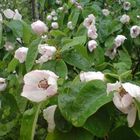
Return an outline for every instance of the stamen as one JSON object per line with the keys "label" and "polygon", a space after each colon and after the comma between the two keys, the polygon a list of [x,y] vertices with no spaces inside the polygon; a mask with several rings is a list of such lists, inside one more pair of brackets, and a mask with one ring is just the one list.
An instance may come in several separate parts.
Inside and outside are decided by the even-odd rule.
{"label": "stamen", "polygon": [[49,85],[46,79],[44,78],[43,80],[39,81],[38,87],[44,89],[44,90],[48,88],[49,86]]}

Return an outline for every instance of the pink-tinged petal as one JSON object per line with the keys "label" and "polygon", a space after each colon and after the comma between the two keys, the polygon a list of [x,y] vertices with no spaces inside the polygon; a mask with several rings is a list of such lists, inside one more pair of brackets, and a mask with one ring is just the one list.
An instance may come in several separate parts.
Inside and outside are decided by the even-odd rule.
{"label": "pink-tinged petal", "polygon": [[123,108],[127,108],[131,105],[133,100],[132,96],[128,95],[130,94],[125,94],[122,98],[121,103],[122,101]]}
{"label": "pink-tinged petal", "polygon": [[48,132],[53,132],[55,128],[55,124],[54,117],[55,111],[57,107],[57,105],[53,105],[51,106],[50,106],[47,108],[43,110],[43,115],[44,119],[48,122]]}
{"label": "pink-tinged petal", "polygon": [[4,14],[6,18],[11,19],[14,17],[15,12],[10,9],[7,9],[3,11]]}
{"label": "pink-tinged petal", "polygon": [[44,79],[48,79],[49,75],[49,74],[46,73],[46,72],[38,70],[33,70],[35,71],[32,71],[28,73],[24,76],[24,80],[25,84],[30,85],[38,85],[39,81],[43,80]]}
{"label": "pink-tinged petal", "polygon": [[113,84],[111,83],[107,83],[107,94],[108,94],[113,91],[117,91],[121,86],[121,83],[117,81],[117,82]]}
{"label": "pink-tinged petal", "polygon": [[21,96],[25,97],[30,100],[34,102],[40,102],[46,99],[47,97],[46,93],[45,95],[45,90],[44,90],[40,88],[40,89],[36,87],[32,86],[25,85],[23,88],[23,93],[22,91]]}
{"label": "pink-tinged petal", "polygon": [[133,97],[137,99],[137,97],[140,98],[140,87],[136,85],[129,83],[126,83],[122,84],[122,85],[126,92],[128,92],[128,94],[129,94]]}
{"label": "pink-tinged petal", "polygon": [[128,113],[127,118],[129,128],[130,126],[131,128],[134,124],[136,119],[136,114],[137,110],[136,110],[135,106],[132,106]]}
{"label": "pink-tinged petal", "polygon": [[116,107],[120,110],[122,108],[121,97],[119,93],[114,93],[113,102]]}
{"label": "pink-tinged petal", "polygon": [[57,85],[51,85],[53,86],[49,86],[46,91],[45,93],[47,97],[49,97],[54,96],[57,92]]}

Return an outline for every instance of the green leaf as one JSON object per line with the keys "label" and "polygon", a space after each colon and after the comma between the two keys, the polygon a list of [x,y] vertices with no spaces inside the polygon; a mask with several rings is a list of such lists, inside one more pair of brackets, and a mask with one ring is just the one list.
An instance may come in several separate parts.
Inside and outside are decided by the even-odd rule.
{"label": "green leaf", "polygon": [[35,105],[33,108],[28,110],[24,112],[23,117],[21,124],[20,135],[20,140],[32,140],[34,139],[35,129],[39,113],[41,105],[42,104],[37,104],[39,105]]}
{"label": "green leaf", "polygon": [[22,21],[23,29],[23,42],[27,44],[29,43],[32,35],[31,27],[29,25]]}
{"label": "green leaf", "polygon": [[16,125],[16,119],[13,119],[15,120],[5,123],[7,124],[0,123],[0,137],[5,135],[10,132],[12,128]]}
{"label": "green leaf", "polygon": [[77,9],[73,9],[69,17],[69,21],[73,21],[72,22],[74,28],[77,24],[80,13],[80,10],[76,8]]}
{"label": "green leaf", "polygon": [[2,25],[0,21],[0,48],[2,48],[2,44],[1,46],[2,40],[2,32],[3,28],[2,30]]}
{"label": "green leaf", "polygon": [[72,50],[71,51],[63,53],[62,56],[63,60],[69,64],[78,68],[82,70],[88,70],[91,66],[91,65],[90,61],[79,52],[75,50],[76,51]]}
{"label": "green leaf", "polygon": [[27,55],[26,62],[25,63],[27,72],[31,70],[33,66],[37,56],[38,52],[38,44],[40,43],[41,39],[39,39],[41,38],[37,39],[33,41],[32,42],[29,46],[29,49]]}
{"label": "green leaf", "polygon": [[16,59],[14,57],[8,65],[7,71],[9,72],[9,73],[14,71],[16,67],[19,63],[20,62]]}
{"label": "green leaf", "polygon": [[[58,104],[61,112],[65,118],[69,121],[71,121],[74,126],[79,126],[77,127],[84,125],[84,124],[88,118],[89,117],[93,114],[101,107],[112,100],[112,98],[111,96],[107,96],[105,84],[102,81],[98,80],[94,80],[96,81],[91,81],[87,83],[80,89],[78,93],[75,93],[75,91],[69,90],[67,92],[65,91],[58,96]],[[72,87],[73,89],[77,88],[77,85],[76,85]]]}
{"label": "green leaf", "polygon": [[54,37],[59,37],[57,36],[62,37],[66,36],[67,35],[63,32],[59,30],[51,30],[50,33],[50,35]]}
{"label": "green leaf", "polygon": [[98,137],[102,137],[106,136],[109,131],[109,130],[111,126],[111,122],[110,117],[106,109],[104,108],[103,108],[100,110],[92,116],[87,120],[84,126],[84,128],[90,132]]}
{"label": "green leaf", "polygon": [[84,45],[86,42],[86,36],[80,36],[78,37],[74,37],[73,39],[69,40],[69,42],[64,45],[61,50],[61,52],[63,52],[70,49],[72,47],[78,45]]}
{"label": "green leaf", "polygon": [[16,37],[22,37],[23,35],[23,29],[22,22],[18,20],[14,20],[10,21],[7,25],[13,32]]}
{"label": "green leaf", "polygon": [[62,59],[58,60],[54,60],[48,61],[48,62],[43,64],[41,68],[42,69],[50,70],[57,74],[58,76],[65,79],[68,73],[68,71],[67,67],[65,63]]}
{"label": "green leaf", "polygon": [[79,128],[73,128],[72,131],[71,131],[67,133],[63,133],[57,130],[56,130],[52,133],[48,133],[46,140],[94,140],[92,135],[87,131],[83,129]]}

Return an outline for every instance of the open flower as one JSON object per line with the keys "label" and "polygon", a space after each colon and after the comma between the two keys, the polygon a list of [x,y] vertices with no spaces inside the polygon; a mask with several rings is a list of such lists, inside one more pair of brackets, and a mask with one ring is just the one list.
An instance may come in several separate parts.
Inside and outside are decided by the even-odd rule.
{"label": "open flower", "polygon": [[126,14],[122,15],[122,17],[120,18],[120,22],[124,24],[127,23],[129,23],[130,19],[131,18],[127,15]]}
{"label": "open flower", "polygon": [[28,50],[28,48],[24,47],[20,47],[22,48],[18,48],[15,52],[15,53],[14,57],[19,60],[20,63],[24,63],[25,62]]}
{"label": "open flower", "polygon": [[88,28],[88,32],[87,33],[89,38],[94,39],[96,39],[98,36],[96,27],[93,25],[92,25]]}
{"label": "open flower", "polygon": [[107,50],[105,53],[105,55],[109,57],[109,58],[113,60],[116,55],[118,47],[122,45],[124,43],[125,39],[127,39],[125,36],[121,35],[117,35],[117,36],[114,41],[113,47],[108,49]]}
{"label": "open flower", "polygon": [[140,101],[140,87],[136,85],[129,83],[123,83],[117,82],[114,84],[108,83],[107,86],[107,93],[109,93],[113,91],[114,91],[114,95],[113,100],[114,105],[122,112],[126,114],[127,114],[127,116],[128,126],[131,127],[133,126],[136,118],[136,108],[133,102],[133,98],[134,98],[139,101]]}
{"label": "open flower", "polygon": [[43,115],[44,119],[48,122],[48,132],[53,132],[55,128],[55,124],[54,117],[55,111],[57,107],[57,105],[54,105],[50,106],[43,110]]}
{"label": "open flower", "polygon": [[40,44],[38,47],[39,52],[41,55],[41,56],[37,61],[36,59],[36,63],[40,63],[41,64],[45,62],[47,62],[47,61],[52,59],[56,51],[56,48],[53,46],[48,46],[48,44]]}
{"label": "open flower", "polygon": [[91,25],[95,25],[95,16],[93,14],[89,14],[91,15],[88,15],[87,19],[86,17],[83,23],[84,26],[88,29]]}
{"label": "open flower", "polygon": [[95,48],[96,50],[97,42],[95,40],[90,40],[88,43],[88,48],[91,53]]}
{"label": "open flower", "polygon": [[130,34],[132,38],[135,38],[140,35],[140,26],[135,25],[133,26],[132,26],[130,30]]}
{"label": "open flower", "polygon": [[32,23],[31,25],[32,29],[35,33],[39,35],[43,35],[44,33],[48,31],[48,28],[45,23],[39,20],[37,20],[37,21]]}
{"label": "open flower", "polygon": [[6,81],[5,79],[0,77],[0,91],[4,91],[6,87],[7,86]]}
{"label": "open flower", "polygon": [[15,12],[10,9],[7,9],[3,11],[4,14],[6,18],[11,19],[17,20],[21,20],[22,18],[22,16],[16,8],[15,11]]}
{"label": "open flower", "polygon": [[124,42],[125,39],[127,39],[125,36],[121,35],[117,35],[117,37],[115,39],[115,43],[116,47],[117,47],[121,46]]}
{"label": "open flower", "polygon": [[80,75],[80,80],[83,82],[87,82],[93,80],[100,80],[104,81],[105,79],[104,74],[101,72],[94,72],[90,71],[88,72],[81,72]]}
{"label": "open flower", "polygon": [[131,7],[131,3],[126,1],[126,2],[123,3],[123,6],[124,10],[129,10]]}
{"label": "open flower", "polygon": [[58,76],[54,73],[52,71],[46,70],[34,70],[28,73],[24,76],[24,85],[23,90],[21,94],[21,96],[25,97],[30,100],[34,102],[40,102],[50,97],[55,95],[57,92],[57,82]]}

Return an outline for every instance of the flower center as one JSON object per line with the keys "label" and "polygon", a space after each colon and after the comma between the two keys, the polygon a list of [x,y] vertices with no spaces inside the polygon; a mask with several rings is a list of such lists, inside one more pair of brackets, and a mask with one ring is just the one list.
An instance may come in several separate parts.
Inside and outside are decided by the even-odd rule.
{"label": "flower center", "polygon": [[119,93],[122,98],[126,93],[127,95],[127,93],[123,87],[120,87],[119,89]]}
{"label": "flower center", "polygon": [[49,86],[49,85],[46,79],[42,79],[44,80],[39,81],[38,86],[40,88],[44,89],[44,90],[48,88]]}

